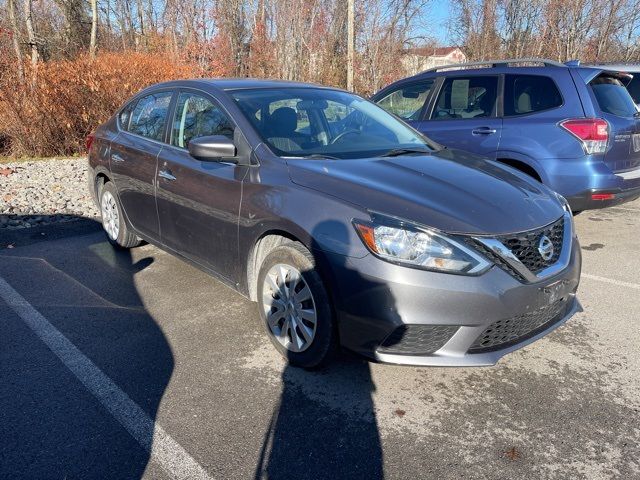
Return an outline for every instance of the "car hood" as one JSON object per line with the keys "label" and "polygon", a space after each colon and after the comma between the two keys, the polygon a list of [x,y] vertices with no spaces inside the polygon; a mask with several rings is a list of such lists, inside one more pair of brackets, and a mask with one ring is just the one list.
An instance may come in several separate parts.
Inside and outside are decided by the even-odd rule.
{"label": "car hood", "polygon": [[398,217],[450,233],[499,234],[518,232],[537,228],[553,222],[563,214],[562,205],[551,191],[538,182],[517,171],[481,157],[465,152],[449,149],[445,149],[426,155],[408,155],[396,157],[347,160],[309,160],[287,159],[291,178],[294,183],[344,200],[368,210]]}

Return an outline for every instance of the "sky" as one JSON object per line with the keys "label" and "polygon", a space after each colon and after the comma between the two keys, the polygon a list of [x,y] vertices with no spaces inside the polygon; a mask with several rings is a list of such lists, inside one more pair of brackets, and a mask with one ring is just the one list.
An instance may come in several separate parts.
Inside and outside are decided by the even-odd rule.
{"label": "sky", "polygon": [[448,34],[447,24],[450,12],[450,2],[446,0],[432,0],[430,7],[431,11],[425,20],[427,20],[429,24],[425,29],[425,34],[433,37],[440,43],[445,46],[450,44],[451,40]]}
{"label": "sky", "polygon": [[446,25],[449,18],[450,3],[446,0],[433,0],[432,9],[433,20],[431,29],[431,33],[438,41],[444,45],[448,45],[451,40],[448,35]]}

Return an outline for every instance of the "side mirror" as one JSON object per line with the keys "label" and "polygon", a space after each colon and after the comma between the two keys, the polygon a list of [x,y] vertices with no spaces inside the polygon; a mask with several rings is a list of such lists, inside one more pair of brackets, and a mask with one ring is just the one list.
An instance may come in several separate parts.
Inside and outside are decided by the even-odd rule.
{"label": "side mirror", "polygon": [[196,159],[203,161],[229,162],[236,163],[237,150],[235,144],[228,137],[221,135],[216,135],[212,136],[205,136],[193,139],[189,142],[188,147],[189,154]]}

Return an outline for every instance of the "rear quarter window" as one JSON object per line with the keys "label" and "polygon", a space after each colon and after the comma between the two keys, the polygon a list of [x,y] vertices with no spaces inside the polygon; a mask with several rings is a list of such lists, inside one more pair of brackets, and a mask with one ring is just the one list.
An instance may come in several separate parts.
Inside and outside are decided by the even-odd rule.
{"label": "rear quarter window", "polygon": [[636,104],[640,104],[640,72],[634,72],[632,81],[626,86],[632,98]]}
{"label": "rear quarter window", "polygon": [[634,115],[638,110],[628,90],[619,79],[605,75],[601,75],[590,81],[590,86],[593,92],[599,107],[602,112],[608,113],[619,116],[630,117]]}
{"label": "rear quarter window", "polygon": [[129,126],[129,121],[131,116],[131,112],[134,107],[136,102],[131,102],[126,106],[122,109],[118,115],[118,123],[119,127],[123,130],[128,130]]}
{"label": "rear quarter window", "polygon": [[504,116],[512,116],[523,115],[557,108],[563,104],[563,99],[554,81],[550,77],[535,75],[505,75]]}

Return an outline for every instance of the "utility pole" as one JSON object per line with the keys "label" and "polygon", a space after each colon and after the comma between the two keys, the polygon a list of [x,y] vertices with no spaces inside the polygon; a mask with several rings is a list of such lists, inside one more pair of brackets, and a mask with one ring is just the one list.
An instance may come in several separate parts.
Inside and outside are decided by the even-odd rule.
{"label": "utility pole", "polygon": [[347,58],[347,88],[350,92],[354,90],[353,79],[354,75],[355,39],[355,23],[354,0],[347,0],[348,14],[348,35]]}

